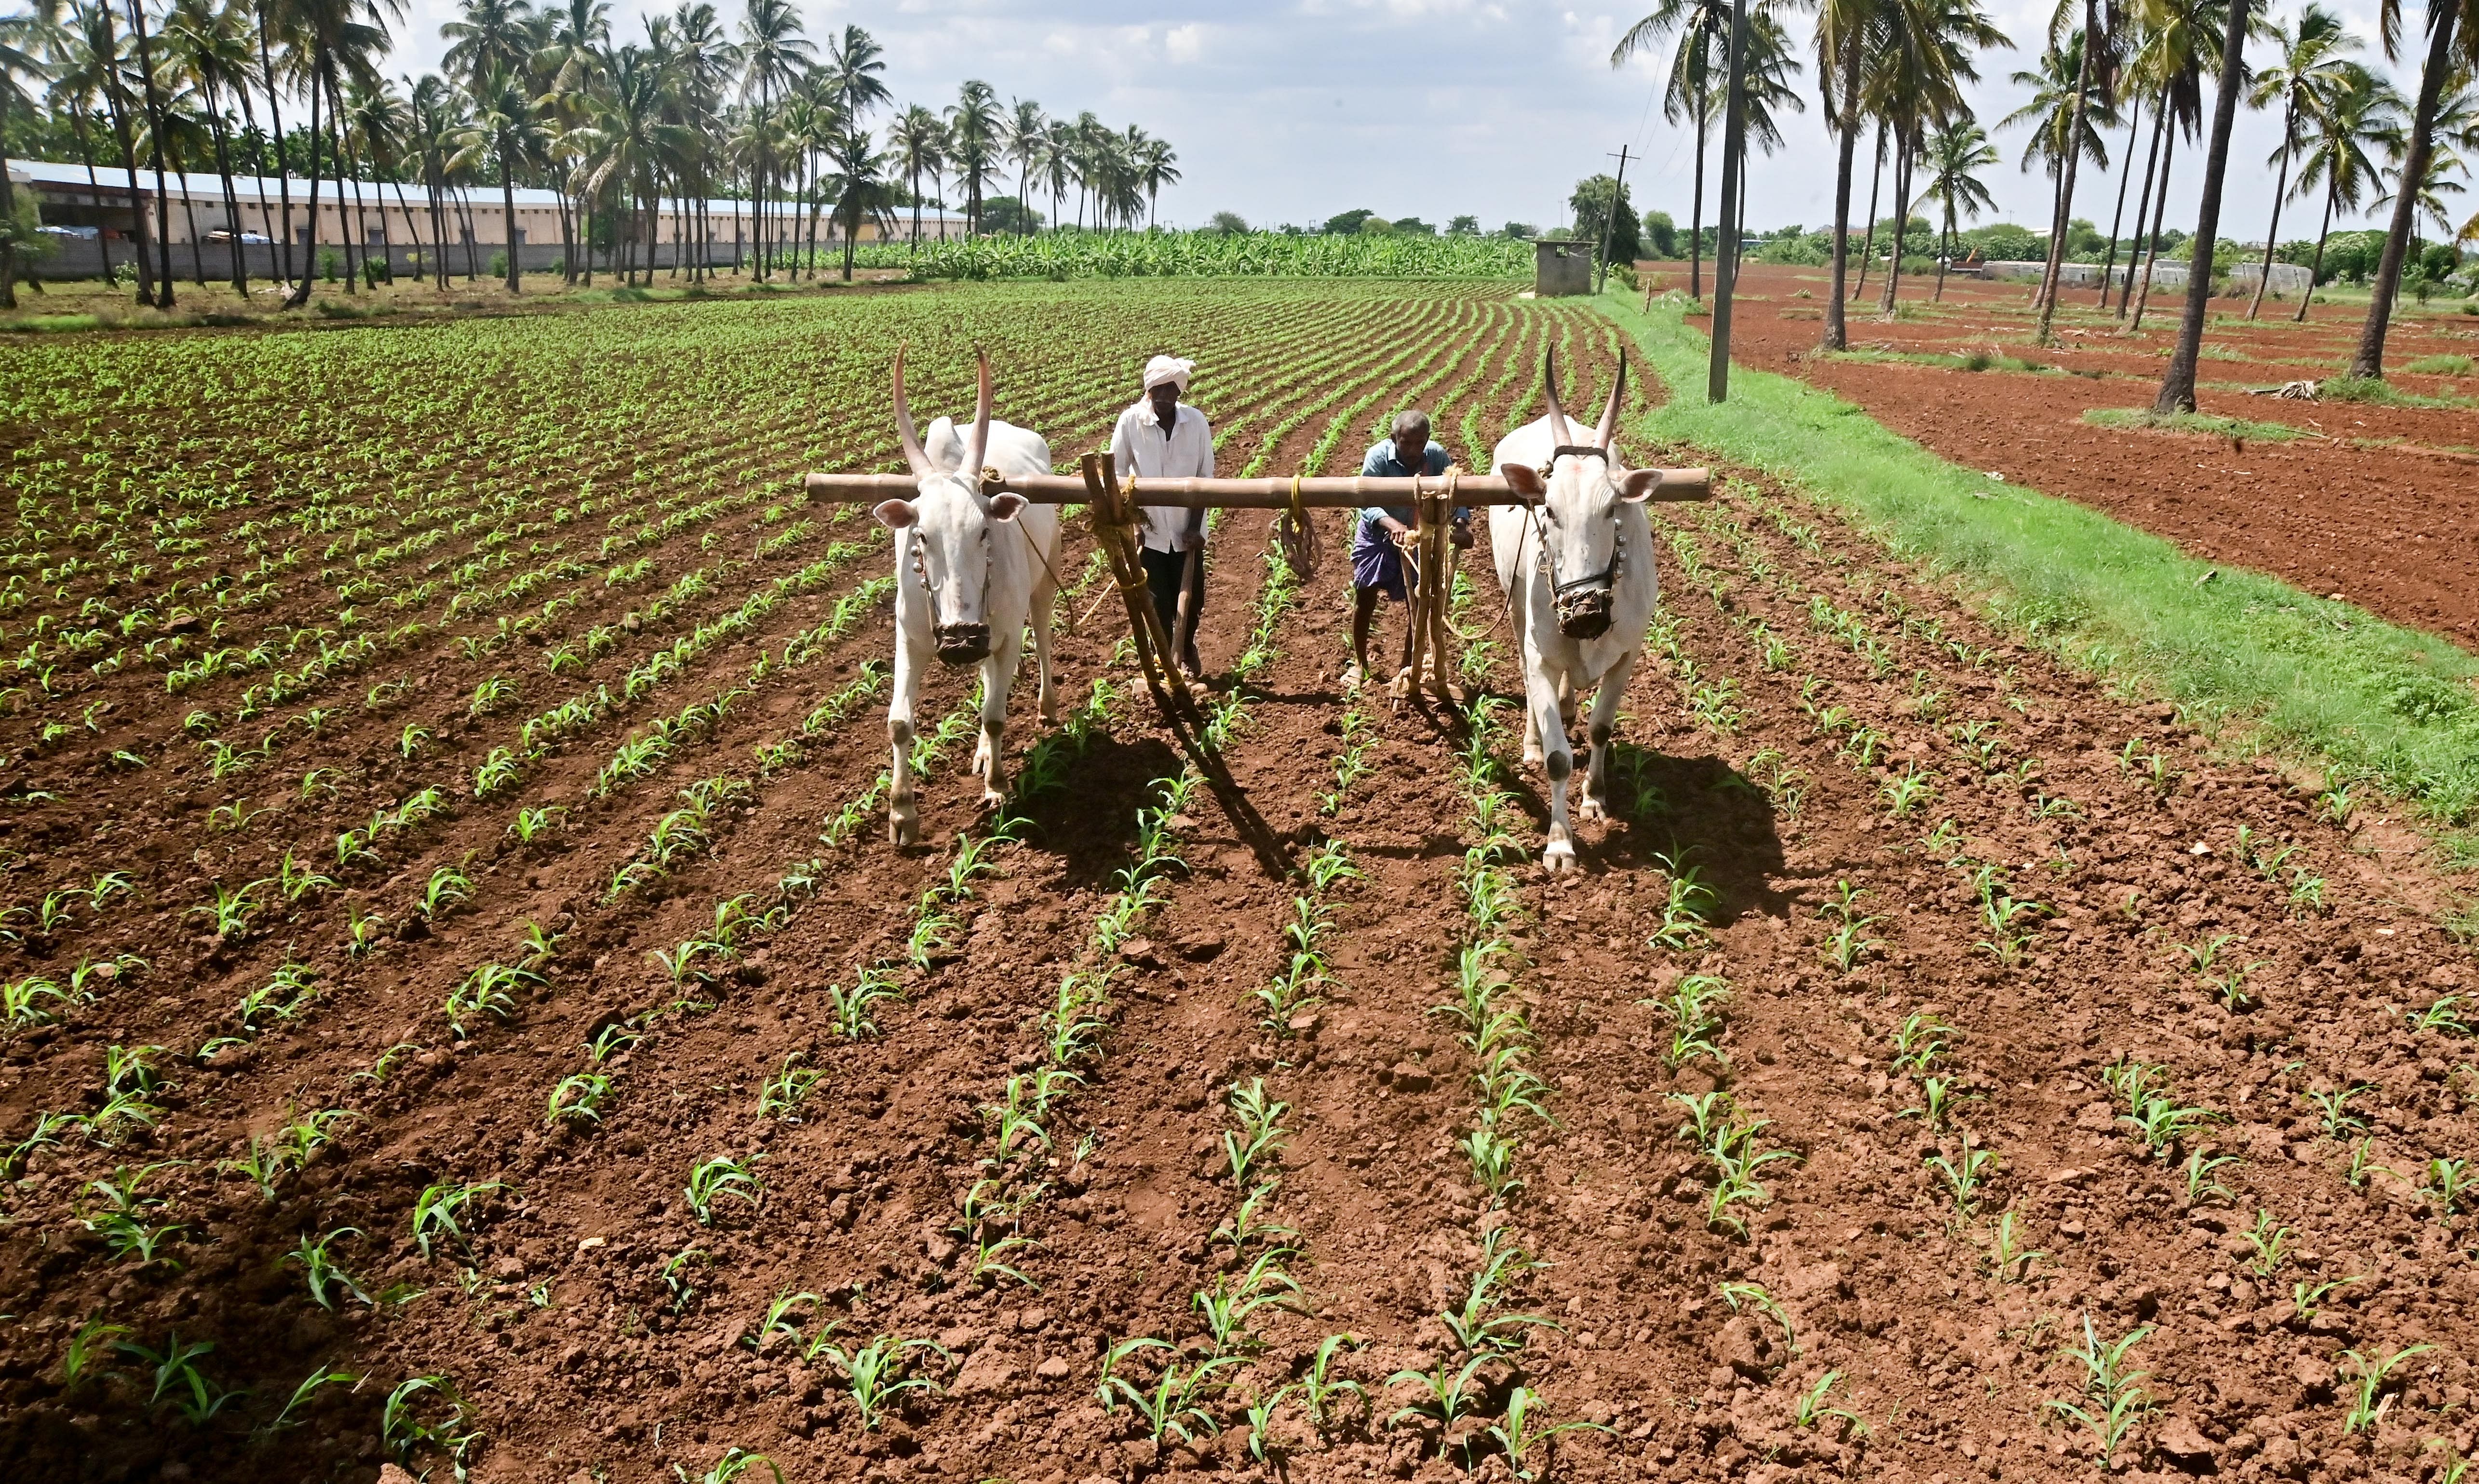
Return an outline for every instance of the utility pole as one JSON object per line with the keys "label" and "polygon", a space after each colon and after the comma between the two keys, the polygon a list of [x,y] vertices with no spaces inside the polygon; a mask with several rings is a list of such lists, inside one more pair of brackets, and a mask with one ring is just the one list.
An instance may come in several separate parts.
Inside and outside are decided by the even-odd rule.
{"label": "utility pole", "polygon": [[1623,177],[1628,158],[1628,146],[1623,144],[1615,157],[1619,162],[1612,200],[1606,215],[1598,257],[1598,265],[1594,291],[1597,296],[1605,285],[1609,252],[1614,233],[1615,220],[1623,199]]}
{"label": "utility pole", "polygon": [[1738,255],[1738,198],[1741,189],[1745,125],[1744,72],[1749,32],[1748,0],[1733,0],[1727,74],[1725,152],[1718,217],[1722,225],[1717,243],[1715,283],[1708,378],[1708,402],[1719,403],[1727,400],[1731,310]]}

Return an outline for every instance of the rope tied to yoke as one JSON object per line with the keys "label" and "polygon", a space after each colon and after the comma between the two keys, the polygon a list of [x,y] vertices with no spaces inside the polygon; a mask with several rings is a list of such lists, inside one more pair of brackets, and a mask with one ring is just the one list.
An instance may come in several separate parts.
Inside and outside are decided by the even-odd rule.
{"label": "rope tied to yoke", "polygon": [[1321,555],[1319,534],[1304,504],[1302,497],[1302,475],[1296,473],[1291,477],[1289,506],[1278,519],[1276,534],[1278,546],[1285,562],[1295,577],[1302,581],[1313,580]]}

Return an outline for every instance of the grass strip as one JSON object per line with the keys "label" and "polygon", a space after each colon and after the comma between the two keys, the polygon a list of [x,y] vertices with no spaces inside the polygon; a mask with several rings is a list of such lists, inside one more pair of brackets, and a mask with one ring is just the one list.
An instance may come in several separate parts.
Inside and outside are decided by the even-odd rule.
{"label": "grass strip", "polygon": [[1596,304],[1631,333],[1650,366],[1677,395],[1635,425],[1640,432],[1759,469],[1838,510],[1895,555],[1978,585],[1978,606],[2000,624],[2083,670],[2134,679],[2190,709],[2252,722],[2270,744],[2303,750],[2345,773],[2370,777],[2437,824],[2459,827],[2479,818],[2479,658],[2441,638],[2389,624],[2344,602],[2325,601],[2254,571],[2211,567],[2165,541],[2074,503],[2013,485],[1992,500],[1986,476],[1945,460],[1885,428],[1838,397],[1779,375],[1736,367],[1728,403],[1709,405],[1700,395],[1710,343],[1673,298],[1641,313],[1617,294]]}
{"label": "grass strip", "polygon": [[2310,435],[2290,425],[2204,414],[2160,414],[2145,408],[2093,408],[2083,413],[2083,422],[2112,429],[2204,435],[2216,438],[2274,442],[2293,441]]}

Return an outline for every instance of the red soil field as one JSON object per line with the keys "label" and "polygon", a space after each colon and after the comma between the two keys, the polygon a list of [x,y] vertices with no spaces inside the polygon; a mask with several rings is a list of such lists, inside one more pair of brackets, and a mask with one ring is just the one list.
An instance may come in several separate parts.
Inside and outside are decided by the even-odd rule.
{"label": "red soil field", "polygon": [[[1093,936],[1163,780],[1189,760],[1113,657],[1113,599],[1060,646],[1070,709],[1106,678],[1123,693],[915,965],[907,934],[982,817],[959,741],[921,784],[922,848],[815,836],[886,762],[877,704],[816,738],[753,807],[726,808],[714,849],[615,906],[604,885],[693,776],[740,761],[889,650],[882,612],[734,711],[665,771],[525,846],[479,803],[388,847],[397,857],[230,941],[201,932],[198,809],[253,793],[184,755],[112,792],[126,839],[93,839],[70,804],[28,800],[9,836],[61,874],[139,859],[147,907],[91,937],[152,967],[0,1050],[0,1153],[49,1111],[103,1108],[110,1047],[165,1043],[158,1124],[28,1148],[0,1189],[0,1474],[13,1479],[352,1480],[452,1476],[443,1394],[410,1395],[430,1440],[388,1430],[382,1400],[412,1377],[454,1387],[475,1479],[652,1482],[708,1476],[734,1447],[763,1451],[792,1479],[1507,1478],[1516,1389],[1577,1430],[1528,1449],[1524,1467],[1577,1480],[2088,1479],[2093,1437],[2050,1402],[2094,1407],[2072,1344],[2132,1341],[2121,1371],[2144,1394],[2114,1452],[2119,1476],[2421,1480],[2472,1448],[2473,1226],[2459,1163],[2479,1150],[2479,1080],[2455,1003],[2479,984],[2415,836],[2372,807],[2335,812],[2298,780],[2020,648],[1793,494],[1725,468],[1710,506],[1659,508],[1665,620],[1626,700],[1610,820],[1581,827],[1582,875],[1514,874],[1494,955],[1542,1113],[1504,1112],[1516,1179],[1490,1195],[1473,1174],[1483,1062],[1452,1016],[1474,930],[1475,775],[1510,795],[1513,836],[1538,847],[1545,782],[1517,759],[1515,723],[1339,694],[1349,615],[1340,551],[1269,627],[1227,745],[1168,832],[1179,857],[1135,934],[1100,954]],[[1259,1165],[1299,1291],[1217,1344],[1196,1301],[1244,1282],[1230,1150],[1232,1092],[1261,1083],[1287,1135]],[[1061,977],[1108,972],[1103,1027],[1036,1150],[992,1142],[1042,1051]],[[708,985],[672,983],[652,960],[804,854],[824,859],[816,893]],[[1264,517],[1234,513],[1219,529],[1204,650],[1223,700],[1266,574]],[[298,836],[321,838],[399,791],[395,727],[346,707],[317,752],[377,775],[367,798],[293,806]],[[478,955],[509,957],[527,919],[562,934],[507,1011],[448,1033],[437,998]],[[326,975],[320,996],[203,1061],[186,1055],[282,951]],[[485,889],[475,903],[348,956],[345,907],[388,907],[459,861]],[[100,750],[240,688],[220,680],[185,699],[128,693],[115,731],[25,776],[62,792],[112,778]],[[1138,1385],[1217,1365],[1182,1439],[1096,1399],[1112,1348],[1150,1336],[1112,1372]],[[1322,1002],[1269,1029],[1254,992],[1287,971],[1303,897],[1332,913]],[[141,1264],[97,1231],[116,1173],[158,1162],[166,1256]],[[824,1347],[929,1339],[874,1427]],[[703,695],[819,620],[827,594],[791,601],[681,681]],[[229,1165],[309,1111],[339,1108],[332,1139],[268,1190]],[[830,990],[882,958],[898,987],[868,1035],[839,1035]],[[691,1210],[687,1172],[728,1153],[763,1178],[764,1199]],[[1574,375],[1605,385],[1609,353],[1590,323],[1510,303],[1520,329],[1568,335]],[[336,1252],[371,1299],[312,1300],[297,1243],[346,1227]],[[1688,1133],[1700,1117],[1732,1127],[1762,1193],[1717,1207],[1722,1162]],[[492,1185],[426,1254],[411,1236],[422,1193],[448,1181]],[[232,1400],[211,1416],[156,1373],[177,1339]],[[614,1084],[597,1118],[546,1117],[554,1086],[599,1067]],[[1010,1221],[963,1215],[995,1162],[1033,1192]],[[1420,1416],[1414,1374],[1470,1368],[1458,1416]],[[571,798],[618,731],[542,764]],[[760,1108],[765,1085],[798,1065],[825,1073],[790,1113]],[[1483,544],[1464,622],[1488,641],[1497,606]],[[1335,1335],[1326,1380],[1356,1383],[1313,1418],[1299,1389]],[[1300,873],[1333,840],[1363,873],[1318,891]],[[1382,410],[1418,382],[1415,366],[1340,392]],[[36,941],[7,972],[64,974],[73,949]],[[972,1241],[1005,1233],[1024,1280],[982,1269]],[[1531,416],[1520,380],[1478,414],[1489,432]],[[1285,433],[1269,467],[1299,468],[1320,432],[1315,418]],[[1474,669],[1492,696],[1513,692],[1501,629]],[[322,1367],[360,1378],[320,1390],[273,1431],[297,1384]],[[1666,1007],[1700,994],[1712,1015],[1699,1045]],[[1495,349],[1450,361],[1451,383],[1486,387]],[[437,699],[475,679],[440,637]],[[925,729],[965,693],[942,671],[924,701]],[[1049,431],[1062,457],[1100,434],[1085,418]],[[1369,770],[1324,805],[1355,737]],[[434,719],[468,755],[488,739],[448,712]],[[1487,1302],[1467,1306],[1492,1254],[1507,1261]],[[1019,688],[1016,745],[1041,733]]]}
{"label": "red soil field", "polygon": [[[1746,270],[1733,323],[1733,355],[1745,365],[1795,375],[1839,394],[1942,456],[2086,504],[2175,541],[2194,555],[2265,571],[2319,595],[2339,594],[2392,621],[2446,634],[2479,649],[2479,406],[2424,409],[2336,401],[2312,403],[2247,395],[2246,390],[2338,374],[2348,367],[2364,306],[2315,303],[2303,326],[2288,320],[2296,304],[2267,299],[2262,320],[2244,322],[2245,299],[2215,300],[2199,372],[2198,402],[2203,413],[2290,425],[2310,436],[2285,444],[2093,425],[2081,420],[2086,409],[2149,407],[2176,332],[2183,297],[2155,292],[2138,334],[2095,308],[2096,290],[2069,291],[2055,350],[2032,346],[2029,285],[1949,277],[1941,303],[1930,303],[1934,279],[1904,278],[1899,317],[1879,319],[1878,278],[1850,309],[1849,337],[1853,350],[1944,353],[1987,351],[2046,364],[2076,374],[1955,368],[1817,356],[1823,270],[1756,265]],[[2389,381],[2412,395],[2479,399],[2479,374],[2423,375],[2401,368],[2436,355],[2479,356],[2479,318],[2404,305],[2388,341]],[[1683,265],[1645,265],[1663,286],[1684,287]]]}

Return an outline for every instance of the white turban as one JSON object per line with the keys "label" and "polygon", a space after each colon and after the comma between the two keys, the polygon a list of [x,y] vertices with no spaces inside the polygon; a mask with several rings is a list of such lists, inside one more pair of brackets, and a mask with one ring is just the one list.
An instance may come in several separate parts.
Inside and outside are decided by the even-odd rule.
{"label": "white turban", "polygon": [[1167,355],[1156,355],[1146,364],[1143,373],[1143,390],[1149,394],[1154,387],[1165,382],[1175,383],[1181,392],[1187,391],[1195,362]]}

